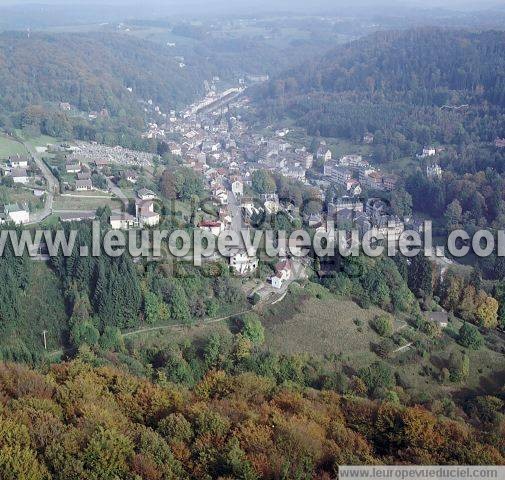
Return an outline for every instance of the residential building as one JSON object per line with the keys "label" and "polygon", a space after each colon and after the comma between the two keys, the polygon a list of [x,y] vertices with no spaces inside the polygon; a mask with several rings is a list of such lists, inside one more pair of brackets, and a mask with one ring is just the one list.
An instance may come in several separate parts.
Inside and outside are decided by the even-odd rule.
{"label": "residential building", "polygon": [[174,142],[169,142],[168,145],[169,150],[172,155],[177,156],[181,156],[182,154],[182,149],[180,145]]}
{"label": "residential building", "polygon": [[89,191],[93,190],[93,187],[92,182],[89,178],[88,180],[76,180],[75,185],[76,192],[77,191]]}
{"label": "residential building", "polygon": [[138,220],[140,225],[152,227],[158,225],[160,222],[160,216],[154,209],[154,200],[145,200],[137,199],[136,204],[136,216]]}
{"label": "residential building", "polygon": [[138,218],[134,216],[127,213],[121,213],[117,214],[110,215],[110,223],[111,227],[115,230],[125,230],[139,227],[139,222]]}
{"label": "residential building", "polygon": [[67,163],[65,167],[67,175],[68,174],[75,174],[80,172],[81,170],[81,165],[78,163]]}
{"label": "residential building", "polygon": [[362,201],[358,199],[346,196],[340,197],[334,202],[328,203],[328,215],[332,216],[342,211],[346,210],[350,210],[356,213],[363,213],[364,209],[364,205]]}
{"label": "residential building", "polygon": [[234,273],[238,275],[248,275],[255,272],[257,270],[259,261],[254,252],[248,252],[245,250],[237,250],[234,254],[230,256],[230,266]]}
{"label": "residential building", "polygon": [[97,159],[94,159],[93,162],[98,170],[101,170],[109,164],[108,160],[101,158]]}
{"label": "residential building", "polygon": [[330,179],[339,185],[344,186],[347,190],[347,183],[351,180],[353,175],[351,171],[345,168],[336,166],[331,171]]}
{"label": "residential building", "polygon": [[28,166],[28,162],[29,162],[27,157],[16,154],[17,155],[10,156],[9,159],[9,165],[13,168],[25,168],[25,170]]}
{"label": "residential building", "polygon": [[236,179],[232,182],[231,186],[232,188],[232,192],[237,196],[242,196],[244,193],[244,185],[241,179]]}
{"label": "residential building", "polygon": [[426,173],[428,178],[441,178],[442,176],[442,169],[438,164],[434,163],[435,164],[428,165],[426,168]]}
{"label": "residential building", "polygon": [[148,189],[144,188],[141,189],[137,191],[137,195],[140,200],[145,200],[143,201],[149,200],[153,200],[156,198],[156,194],[152,191]]}
{"label": "residential building", "polygon": [[60,221],[63,222],[78,222],[82,221],[93,220],[96,218],[96,214],[93,212],[70,212],[68,213],[63,213],[59,214]]}
{"label": "residential building", "polygon": [[274,288],[279,289],[284,285],[286,281],[290,280],[292,278],[293,270],[293,265],[292,260],[287,259],[278,263],[275,267],[276,274],[271,278],[271,283]]}
{"label": "residential building", "polygon": [[422,158],[431,157],[436,155],[437,153],[436,148],[434,147],[424,147],[422,153],[420,156]]}
{"label": "residential building", "polygon": [[216,221],[204,220],[206,221],[202,221],[198,224],[198,228],[205,231],[210,233],[213,235],[218,236],[224,229],[224,224],[220,221]]}
{"label": "residential building", "polygon": [[136,184],[138,180],[138,176],[136,172],[130,171],[129,171],[124,174],[124,178],[129,182],[133,184]]}
{"label": "residential building", "polygon": [[84,172],[81,172],[77,173],[77,180],[90,180],[91,178],[91,173],[88,171]]}
{"label": "residential building", "polygon": [[374,141],[374,135],[370,133],[368,133],[364,135],[363,139],[363,143],[368,144],[372,144]]}
{"label": "residential building", "polygon": [[346,155],[341,158],[340,157],[339,163],[341,166],[346,167],[352,169],[364,168],[368,166],[368,162],[364,161],[361,155]]}
{"label": "residential building", "polygon": [[325,162],[329,162],[332,158],[332,154],[331,152],[326,145],[327,144],[322,144],[318,149],[316,154],[316,158]]}
{"label": "residential building", "polygon": [[366,187],[370,189],[381,190],[383,189],[382,177],[381,173],[373,169],[368,169],[360,172],[360,183]]}
{"label": "residential building", "polygon": [[29,211],[25,206],[21,206],[16,203],[14,204],[9,204],[4,206],[2,212],[0,208],[0,224],[6,222],[12,222],[17,225],[29,223]]}
{"label": "residential building", "polygon": [[26,168],[13,168],[11,171],[11,175],[13,179],[14,183],[27,184],[29,181],[29,179]]}
{"label": "residential building", "polygon": [[355,179],[350,179],[350,180],[346,182],[345,187],[349,195],[356,196],[357,196],[361,195],[362,191],[361,185],[358,183],[360,182]]}
{"label": "residential building", "polygon": [[391,191],[395,189],[399,180],[397,175],[392,174],[383,174],[382,177],[383,190]]}

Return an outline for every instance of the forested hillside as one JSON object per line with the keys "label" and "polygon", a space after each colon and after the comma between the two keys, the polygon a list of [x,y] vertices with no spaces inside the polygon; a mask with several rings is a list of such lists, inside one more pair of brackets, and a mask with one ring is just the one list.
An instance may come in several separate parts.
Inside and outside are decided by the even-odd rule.
{"label": "forested hillside", "polygon": [[374,402],[354,396],[344,397],[329,391],[302,391],[294,387],[278,385],[268,378],[249,374],[230,376],[218,371],[211,372],[191,391],[160,378],[156,385],[107,367],[94,368],[79,361],[51,367],[44,375],[20,366],[6,364],[0,365],[0,398],[2,409],[0,420],[0,469],[3,479],[110,480],[119,478],[168,479],[210,478],[249,479],[271,478],[286,479],[335,478],[338,464],[398,464],[404,463],[431,464],[503,464],[503,439],[489,431],[479,430],[461,421],[438,417],[420,407],[408,408],[389,402]]}
{"label": "forested hillside", "polygon": [[165,47],[146,41],[142,41],[126,35],[90,33],[86,34],[47,34],[5,33],[0,36],[0,106],[5,113],[18,112],[31,105],[39,105],[45,102],[67,102],[83,111],[107,109],[113,117],[123,112],[140,112],[139,99],[152,100],[166,109],[191,102],[203,89],[203,81],[210,74],[192,66],[182,69]]}
{"label": "forested hillside", "polygon": [[[381,32],[338,48],[308,65],[289,71],[269,84],[260,94],[271,108],[270,113],[289,113],[299,118],[299,123],[309,128],[310,133],[326,136],[341,136],[358,139],[364,132],[379,132],[387,136],[394,131],[405,136],[407,142],[424,144],[434,140],[455,143],[473,138],[490,140],[504,129],[504,120],[499,110],[505,103],[505,33],[490,31],[479,33],[428,28],[403,32]],[[459,111],[455,108],[468,105]]]}

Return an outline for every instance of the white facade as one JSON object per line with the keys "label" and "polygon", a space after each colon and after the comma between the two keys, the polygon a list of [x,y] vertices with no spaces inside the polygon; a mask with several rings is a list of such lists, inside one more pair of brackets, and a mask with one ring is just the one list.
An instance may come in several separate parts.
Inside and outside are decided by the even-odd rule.
{"label": "white facade", "polygon": [[25,224],[29,223],[29,212],[25,207],[21,207],[17,204],[13,204],[9,205],[6,205],[4,209],[5,211],[5,217],[6,221],[10,221],[17,225]]}
{"label": "white facade", "polygon": [[139,223],[136,217],[128,214],[119,214],[117,215],[111,215],[110,220],[110,224],[112,229],[117,230],[126,230],[131,228],[135,228],[139,226]]}
{"label": "white facade", "polygon": [[433,164],[426,167],[426,173],[428,178],[432,178],[436,177],[437,178],[441,178],[442,176],[442,168],[437,164]]}
{"label": "white facade", "polygon": [[11,167],[14,168],[27,168],[28,166],[28,160],[21,157],[18,158],[14,157],[12,158],[11,158],[9,162]]}
{"label": "white facade", "polygon": [[423,147],[422,157],[431,157],[436,155],[436,149],[433,147],[425,147],[424,149]]}
{"label": "white facade", "polygon": [[250,255],[245,251],[241,251],[236,253],[230,257],[230,265],[234,272],[239,275],[247,275],[253,273],[258,267],[258,258],[254,255]]}
{"label": "white facade", "polygon": [[232,183],[232,192],[236,195],[242,196],[244,191],[244,186],[242,182],[238,180],[237,180]]}
{"label": "white facade", "polygon": [[160,215],[154,211],[154,202],[151,200],[144,201],[136,201],[136,216],[138,220],[140,225],[150,227],[158,225],[160,222]]}
{"label": "white facade", "polygon": [[197,226],[202,230],[208,232],[215,236],[218,236],[224,229],[224,225],[222,222],[218,221],[203,221]]}
{"label": "white facade", "polygon": [[10,220],[16,224],[24,224],[29,223],[29,212],[23,209],[21,210],[9,212],[8,216],[9,216]]}

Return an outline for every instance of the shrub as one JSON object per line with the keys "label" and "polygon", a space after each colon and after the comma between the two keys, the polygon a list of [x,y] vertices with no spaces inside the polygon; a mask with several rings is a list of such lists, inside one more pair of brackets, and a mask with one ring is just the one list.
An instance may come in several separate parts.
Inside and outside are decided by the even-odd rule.
{"label": "shrub", "polygon": [[393,332],[393,322],[392,318],[388,315],[381,315],[374,318],[371,322],[372,327],[379,335],[384,336],[390,336]]}
{"label": "shrub", "polygon": [[464,323],[459,330],[458,337],[458,342],[463,346],[474,350],[478,350],[482,346],[484,341],[482,336],[479,331],[475,326],[468,323]]}

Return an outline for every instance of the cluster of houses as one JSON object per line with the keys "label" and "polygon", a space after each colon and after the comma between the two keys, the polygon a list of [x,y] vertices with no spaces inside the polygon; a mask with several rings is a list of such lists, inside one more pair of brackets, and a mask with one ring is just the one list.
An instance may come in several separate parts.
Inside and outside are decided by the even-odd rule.
{"label": "cluster of houses", "polygon": [[135,201],[135,215],[125,212],[113,213],[110,217],[110,224],[113,230],[125,230],[146,227],[156,227],[160,222],[160,214],[155,209],[155,202],[157,197],[155,193],[148,189],[138,189]]}
{"label": "cluster of houses", "polygon": [[24,185],[28,184],[30,179],[28,172],[30,162],[30,158],[26,156],[17,154],[9,157],[7,163],[0,166],[1,170],[2,176],[11,177],[14,183]]}
{"label": "cluster of houses", "polygon": [[398,175],[384,173],[379,170],[374,168],[359,155],[346,155],[337,160],[331,159],[331,153],[329,149],[323,158],[325,162],[323,175],[328,180],[344,188],[347,193],[353,196],[360,195],[364,188],[373,190],[386,191],[390,191],[394,190],[398,182]]}
{"label": "cluster of houses", "polygon": [[[368,232],[375,237],[382,236],[392,242],[397,242],[411,220],[410,218],[400,218],[392,213],[384,201],[378,198],[370,198],[365,202],[356,197],[344,196],[336,199],[328,204],[327,220],[331,220],[336,228],[349,229],[357,229],[361,237]],[[317,229],[325,232],[328,228],[328,225],[322,225]]]}
{"label": "cluster of houses", "polygon": [[89,191],[93,190],[93,186],[91,178],[91,172],[87,166],[81,162],[81,160],[77,156],[73,156],[68,158],[66,163],[65,168],[67,174],[71,174],[75,176],[75,184],[74,182],[75,191],[80,192]]}

